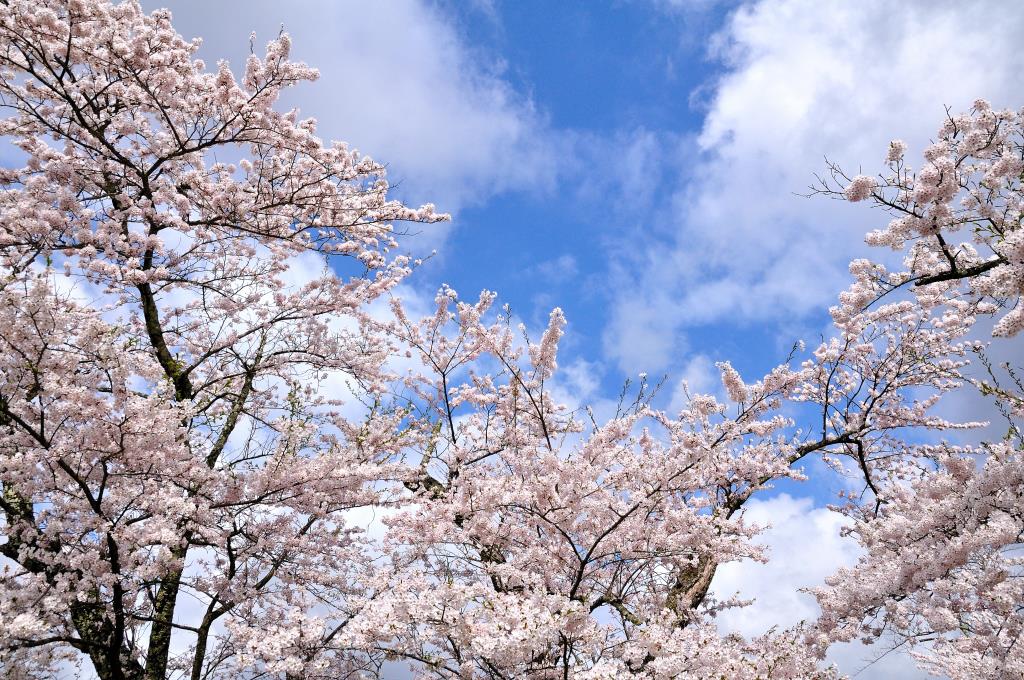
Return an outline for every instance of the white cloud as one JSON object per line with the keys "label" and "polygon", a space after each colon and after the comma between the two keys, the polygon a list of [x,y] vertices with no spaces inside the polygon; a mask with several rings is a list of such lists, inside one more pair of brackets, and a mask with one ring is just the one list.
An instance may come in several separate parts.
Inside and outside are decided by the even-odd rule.
{"label": "white cloud", "polygon": [[[249,49],[249,33],[257,31],[256,52],[283,27],[293,38],[293,56],[320,69],[320,81],[300,87],[284,99],[287,106],[297,106],[320,121],[319,134],[326,139],[342,139],[391,167],[391,181],[399,183],[399,192],[411,202],[434,202],[447,212],[507,190],[547,188],[553,180],[557,156],[551,146],[556,143],[529,98],[514,89],[502,75],[503,64],[490,55],[469,49],[442,10],[420,0],[397,0],[379,3],[252,0],[243,6],[233,3],[199,3],[180,0],[149,0],[145,7],[170,6],[177,30],[187,37],[204,37],[201,55],[211,66],[217,59],[228,58],[239,76]],[[423,230],[438,233],[442,228],[433,226]]]}
{"label": "white cloud", "polygon": [[555,396],[558,401],[577,407],[594,399],[597,394],[602,374],[600,365],[578,358],[563,366],[559,366],[559,380],[565,393]]}
{"label": "white cloud", "polygon": [[727,564],[719,568],[713,584],[713,590],[719,598],[739,593],[742,598],[756,598],[753,606],[724,612],[720,619],[720,626],[750,636],[762,634],[774,626],[786,627],[817,618],[818,610],[814,597],[798,589],[822,584],[825,578],[839,567],[853,565],[857,555],[857,544],[840,536],[843,517],[824,508],[815,508],[812,500],[781,494],[766,500],[754,499],[746,504],[744,514],[745,520],[758,525],[771,525],[758,540],[770,548],[770,561],[766,564],[747,561]]}
{"label": "white cloud", "polygon": [[[712,89],[691,180],[679,187],[672,202],[677,221],[675,235],[646,250],[636,274],[622,274],[621,293],[606,335],[606,350],[626,371],[663,369],[669,362],[683,328],[721,321],[783,321],[825,308],[847,283],[846,264],[853,254],[864,251],[863,234],[886,220],[883,214],[859,207],[793,195],[806,190],[826,155],[848,168],[878,169],[890,138],[903,137],[918,152],[940,124],[946,104],[956,111],[968,109],[975,98],[986,97],[999,107],[1018,107],[1024,80],[1024,54],[1019,49],[1019,27],[1024,19],[1024,6],[999,3],[905,2],[822,3],[811,0],[763,0],[738,9],[712,43],[712,54],[726,69]],[[638,342],[638,333],[658,337]]]}
{"label": "white cloud", "polygon": [[660,188],[658,181],[651,181],[663,173],[683,167],[694,147],[694,136],[638,127],[619,131],[610,135],[575,131],[571,137],[577,153],[567,161],[576,191],[576,203],[602,205],[608,212],[602,217],[617,224],[648,217],[646,213],[657,208]]}
{"label": "white cloud", "polygon": [[714,362],[706,354],[695,354],[689,359],[680,372],[680,377],[672,392],[668,409],[670,414],[676,414],[687,406],[688,397],[697,394],[711,394],[721,401],[725,402],[725,396],[718,369],[714,366]]}
{"label": "white cloud", "polygon": [[[745,504],[744,517],[754,525],[771,525],[758,539],[770,550],[770,560],[766,565],[750,561],[726,564],[718,569],[712,587],[713,593],[721,599],[735,595],[755,601],[750,607],[728,610],[719,617],[719,625],[723,630],[735,631],[747,636],[762,634],[774,626],[787,627],[816,619],[819,610],[813,596],[799,590],[823,584],[826,577],[842,566],[851,566],[856,560],[860,550],[854,540],[839,536],[844,519],[838,514],[821,507],[815,507],[811,499],[781,494],[766,500],[755,499]],[[887,650],[883,644],[873,647],[854,643],[834,646],[830,651],[827,661],[836,663],[842,672],[852,676],[877,680],[912,680],[929,676],[917,669],[907,655],[896,652],[875,660]]]}
{"label": "white cloud", "polygon": [[540,262],[529,269],[531,273],[540,277],[546,281],[555,284],[563,283],[574,278],[578,275],[579,270],[576,258],[570,254],[563,254],[554,258]]}

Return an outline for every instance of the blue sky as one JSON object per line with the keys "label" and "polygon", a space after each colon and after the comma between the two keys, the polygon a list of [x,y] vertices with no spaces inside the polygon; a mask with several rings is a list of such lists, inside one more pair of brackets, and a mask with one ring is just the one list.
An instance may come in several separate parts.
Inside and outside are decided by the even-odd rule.
{"label": "blue sky", "polygon": [[[146,0],[145,7],[170,6],[181,33],[206,39],[200,55],[211,65],[224,57],[241,70],[252,30],[260,46],[283,26],[294,39],[293,55],[321,69],[322,79],[291,92],[286,102],[319,119],[322,137],[345,140],[387,165],[398,196],[413,203],[430,201],[454,215],[451,225],[427,228],[403,244],[413,255],[438,254],[412,276],[403,294],[427,300],[443,281],[471,299],[483,288],[496,290],[531,327],[539,330],[552,306],[562,306],[570,322],[561,361],[568,385],[582,400],[599,402],[640,371],[668,376],[662,404],[677,403],[680,378],[705,391],[718,388],[713,362],[728,359],[750,380],[784,358],[794,340],[814,343],[827,329],[827,307],[847,284],[846,263],[867,252],[862,236],[885,219],[868,208],[800,197],[828,157],[853,170],[878,171],[891,138],[903,138],[915,158],[939,125],[947,105],[958,112],[982,96],[999,108],[1024,106],[1024,53],[1018,48],[1024,5],[1013,2],[757,0],[614,0],[610,2],[385,0],[372,2]],[[838,526],[822,507],[827,497],[805,484],[755,505],[751,512],[762,520],[782,519],[790,528],[766,536],[778,555],[791,557],[774,571],[755,568],[722,577],[766,602],[731,623],[752,633],[779,612],[810,616],[814,609],[795,588],[813,583],[855,554],[835,537]],[[891,656],[860,677],[917,678],[904,657]],[[835,657],[851,672],[862,666],[866,651],[847,648]]]}

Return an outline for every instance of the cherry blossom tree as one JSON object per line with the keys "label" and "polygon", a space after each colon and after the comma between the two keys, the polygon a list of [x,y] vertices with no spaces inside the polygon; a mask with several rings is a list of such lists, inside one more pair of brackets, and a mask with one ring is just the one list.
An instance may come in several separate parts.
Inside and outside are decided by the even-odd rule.
{"label": "cherry blossom tree", "polygon": [[[748,383],[727,363],[719,364],[726,399],[694,393],[680,414],[667,414],[653,407],[645,381],[605,424],[556,404],[552,394],[556,346],[564,321],[557,309],[538,344],[518,340],[507,313],[484,323],[493,295],[485,294],[474,304],[459,302],[453,291],[441,291],[436,314],[415,324],[396,305],[392,333],[419,352],[426,370],[407,379],[435,428],[421,460],[422,477],[409,483],[420,500],[388,520],[393,576],[371,617],[360,616],[345,630],[355,647],[381,644],[381,630],[392,633],[383,650],[418,661],[423,672],[438,677],[704,677],[796,678],[829,677],[832,671],[815,665],[830,639],[823,626],[776,632],[752,642],[716,633],[715,613],[742,602],[714,600],[709,589],[718,567],[733,560],[769,558],[752,541],[760,528],[743,522],[743,504],[776,479],[804,479],[798,464],[813,454],[862,477],[864,491],[849,496],[850,509],[869,506],[875,515],[890,504],[889,488],[922,453],[908,442],[916,430],[958,430],[978,425],[935,418],[928,411],[942,396],[969,384],[962,372],[973,344],[964,340],[975,318],[969,305],[952,318],[908,301],[895,301],[870,310],[836,308],[837,334],[798,366],[781,365],[756,382]],[[820,415],[800,429],[782,409],[795,404]]]}
{"label": "cherry blossom tree", "polygon": [[[870,242],[906,251],[906,272],[861,259],[850,265],[855,282],[832,311],[835,332],[809,354],[800,347],[782,364],[753,382],[721,362],[722,396],[691,393],[680,413],[665,413],[646,379],[624,391],[617,413],[601,421],[559,384],[556,353],[567,323],[558,309],[535,341],[489,291],[470,303],[442,287],[431,315],[415,319],[394,292],[416,263],[398,252],[396,222],[445,220],[428,205],[414,210],[389,199],[383,167],[342,144],[326,145],[315,136],[315,122],[274,109],[280,91],[317,73],[289,59],[289,38],[282,33],[236,77],[225,62],[210,74],[162,11],[146,16],[134,2],[0,0],[0,134],[19,148],[18,167],[0,169],[0,475],[3,542],[0,546],[0,670],[13,677],[49,677],[59,665],[84,660],[100,678],[379,677],[386,659],[408,663],[420,678],[828,678],[838,674],[820,662],[830,642],[895,634],[904,642],[932,641],[918,653],[925,665],[953,677],[1011,677],[1021,671],[1021,576],[1023,391],[1014,369],[992,365],[984,343],[1019,335],[1024,268],[1020,191],[1024,118],[979,103],[970,115],[950,118],[918,173],[911,171],[894,141],[887,176],[846,178],[838,167],[821,191],[848,200],[871,200],[897,214]],[[806,478],[801,465],[813,455],[858,481],[840,502],[864,556],[818,590],[822,619],[748,640],[719,632],[714,616],[743,602],[712,597],[711,584],[723,563],[769,559],[743,506],[778,480]],[[1010,426],[1005,440],[962,444],[979,425],[936,416],[939,401],[964,392],[992,398]],[[380,536],[360,531],[353,515],[359,509],[387,510]],[[992,317],[994,340],[977,331]]]}
{"label": "cherry blossom tree", "polygon": [[[354,608],[376,594],[360,580],[365,556],[345,518],[347,510],[380,502],[376,483],[396,476],[402,414],[380,408],[343,416],[341,393],[371,404],[383,392],[389,345],[365,320],[366,305],[395,286],[410,271],[408,259],[394,255],[394,220],[433,221],[445,217],[389,201],[383,167],[341,144],[325,145],[315,136],[315,122],[272,108],[283,88],[317,77],[314,69],[289,60],[289,38],[282,34],[268,44],[265,57],[250,56],[239,81],[224,62],[211,74],[161,11],[147,17],[135,2],[11,2],[0,6],[0,133],[21,150],[21,166],[2,170],[0,246],[3,258],[0,345],[0,465],[5,559],[0,586],[0,663],[8,674],[46,677],[69,649],[85,655],[101,678],[151,678],[278,673],[342,677],[374,661],[332,642]],[[320,389],[332,377],[350,383],[347,390]]]}

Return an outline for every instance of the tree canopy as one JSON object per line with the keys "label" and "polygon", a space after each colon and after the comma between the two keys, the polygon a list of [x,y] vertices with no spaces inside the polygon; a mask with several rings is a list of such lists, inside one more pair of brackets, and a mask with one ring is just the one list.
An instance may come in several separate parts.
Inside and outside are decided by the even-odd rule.
{"label": "tree canopy", "polygon": [[[1024,385],[1014,367],[990,362],[988,347],[1024,329],[1024,112],[996,110],[980,100],[968,114],[950,114],[916,170],[894,140],[881,174],[849,176],[833,165],[816,191],[839,200],[871,202],[893,215],[867,242],[903,253],[898,271],[862,258],[851,263],[852,286],[837,297],[831,336],[753,381],[721,362],[722,396],[692,393],[679,413],[664,412],[647,380],[625,390],[615,417],[600,422],[585,406],[560,404],[552,392],[565,320],[556,308],[540,338],[531,338],[489,290],[468,301],[442,287],[432,313],[416,319],[393,291],[419,264],[400,250],[398,223],[446,220],[431,204],[413,209],[389,198],[384,166],[342,144],[321,142],[314,121],[274,108],[282,90],[318,74],[289,58],[290,40],[283,32],[236,77],[225,62],[208,71],[162,10],[147,16],[136,3],[98,0],[3,0],[0,7],[0,135],[20,149],[19,166],[0,168],[0,671],[13,678],[50,677],[61,664],[83,657],[100,678],[377,678],[385,661],[403,661],[424,678],[831,678],[839,672],[820,663],[830,643],[858,638],[907,642],[924,666],[955,679],[1024,677],[1021,541],[1024,530]],[[769,560],[743,507],[779,479],[807,479],[801,464],[815,457],[855,481],[836,503],[863,555],[816,590],[821,618],[750,640],[718,631],[714,615],[743,602],[715,599],[710,588],[719,566],[744,559]],[[988,441],[974,424],[936,416],[938,402],[963,393],[991,399],[1006,436]],[[353,518],[366,510],[382,514],[380,530],[367,531]]]}

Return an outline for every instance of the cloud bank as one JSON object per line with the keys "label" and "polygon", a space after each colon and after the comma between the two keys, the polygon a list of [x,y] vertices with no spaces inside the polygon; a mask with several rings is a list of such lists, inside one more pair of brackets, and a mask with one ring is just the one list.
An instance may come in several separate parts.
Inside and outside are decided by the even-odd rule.
{"label": "cloud bank", "polygon": [[293,37],[293,57],[321,69],[321,80],[311,85],[303,85],[286,95],[285,106],[298,106],[304,116],[318,117],[322,138],[344,140],[390,166],[390,180],[398,185],[398,195],[412,202],[435,202],[441,210],[452,212],[505,191],[545,189],[553,184],[557,143],[528,95],[516,90],[505,77],[501,61],[466,44],[453,21],[436,6],[420,0],[397,0],[375,3],[346,0],[334,2],[253,0],[245,3],[199,3],[180,0],[150,0],[144,3],[148,11],[165,5],[173,12],[175,27],[186,37],[201,36],[205,42],[200,54],[211,68],[218,59],[227,58],[238,76],[244,68],[251,30],[256,32],[254,48],[257,52],[283,28]]}
{"label": "cloud bank", "polygon": [[696,145],[696,162],[669,199],[670,230],[617,272],[620,290],[605,337],[605,352],[626,371],[667,369],[687,328],[716,323],[776,322],[806,317],[827,307],[847,283],[846,264],[855,253],[864,252],[863,235],[886,218],[866,208],[795,196],[814,182],[814,173],[824,168],[823,155],[855,171],[860,163],[870,173],[880,168],[890,138],[906,139],[913,159],[938,127],[947,105],[955,111],[966,110],[976,98],[989,98],[996,107],[1018,107],[1024,86],[1024,55],[1019,48],[1019,28],[1024,20],[1024,5],[990,2],[823,3],[812,0],[763,0],[737,9],[710,43],[709,56],[725,69],[708,91],[707,112]]}

